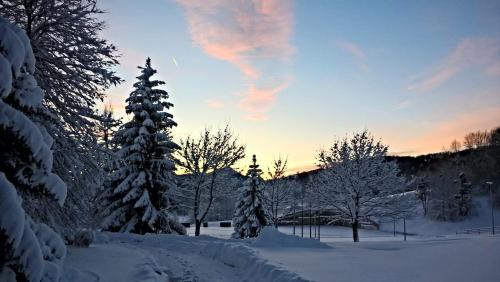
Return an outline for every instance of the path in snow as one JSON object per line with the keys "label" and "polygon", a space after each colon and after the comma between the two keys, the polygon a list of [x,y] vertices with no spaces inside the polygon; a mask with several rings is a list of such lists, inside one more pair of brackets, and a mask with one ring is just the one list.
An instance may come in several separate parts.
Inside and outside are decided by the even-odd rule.
{"label": "path in snow", "polygon": [[232,281],[307,281],[278,265],[272,264],[260,257],[257,252],[248,246],[248,242],[243,241],[223,240],[207,236],[193,237],[170,235],[157,235],[149,234],[144,236],[129,234],[117,234],[107,233],[99,235],[98,243],[92,245],[88,248],[68,248],[68,253],[65,263],[65,280],[79,282],[90,281]]}

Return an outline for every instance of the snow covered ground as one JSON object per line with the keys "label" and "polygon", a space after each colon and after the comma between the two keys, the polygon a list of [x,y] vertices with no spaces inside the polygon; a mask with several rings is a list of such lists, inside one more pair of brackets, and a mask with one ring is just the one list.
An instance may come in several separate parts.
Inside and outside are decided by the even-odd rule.
{"label": "snow covered ground", "polygon": [[[360,229],[360,243],[352,243],[352,229],[344,227],[321,226],[321,241],[308,238],[310,233],[314,238],[319,232],[313,225],[310,232],[309,225],[304,225],[304,238],[300,237],[302,227],[296,226],[294,237],[286,234],[293,234],[293,226],[279,227],[279,232],[272,228],[266,228],[258,239],[238,240],[229,239],[233,228],[220,228],[218,222],[209,223],[207,227],[202,227],[200,237],[169,235],[147,235],[143,236],[128,234],[97,233],[97,241],[88,248],[69,247],[65,265],[65,280],[70,281],[298,281],[461,281],[500,281],[500,235],[480,234],[455,235],[457,231],[469,228],[485,227],[491,222],[487,198],[476,198],[477,216],[465,221],[452,223],[437,222],[422,218],[407,220],[407,231],[418,235],[408,237],[408,241],[404,243],[402,234],[392,235],[393,223],[382,225],[385,231]],[[495,214],[500,222],[500,212],[496,209]],[[188,234],[194,234],[194,228],[188,228]]]}
{"label": "snow covered ground", "polygon": [[209,236],[191,237],[172,235],[137,235],[104,233],[98,235],[97,243],[88,248],[69,248],[65,264],[65,277],[67,281],[279,281],[475,281],[497,281],[500,276],[500,236],[482,235],[453,235],[430,239],[415,239],[407,242],[391,240],[373,241],[366,240],[356,244],[349,242],[324,243],[313,239],[306,239],[281,233],[269,228],[257,240],[240,240],[220,239]]}
{"label": "snow covered ground", "polygon": [[272,264],[259,256],[258,252],[249,246],[250,241],[230,240],[223,240],[208,236],[192,237],[172,235],[141,235],[103,233],[98,236],[99,240],[88,248],[69,248],[65,264],[65,280],[80,282],[87,281],[306,281],[294,273],[276,264]]}
{"label": "snow covered ground", "polygon": [[[331,243],[336,242],[352,242],[352,229],[347,227],[335,226],[321,226],[319,231],[321,239],[321,242]],[[383,231],[360,229],[360,241],[399,241],[403,240],[403,235],[397,234],[395,238],[392,231]],[[222,228],[215,224],[209,223],[208,227],[201,227],[201,234],[223,239],[230,239],[233,232],[233,228]],[[317,226],[311,226],[311,231],[309,225],[304,225],[303,234],[303,238],[313,238],[317,237],[318,231]],[[281,226],[277,229],[283,233],[293,235],[293,226]],[[295,227],[295,235],[302,238],[301,226],[299,225]],[[194,234],[194,227],[187,228],[188,235],[193,236]],[[412,236],[408,236],[408,240],[410,240]]]}
{"label": "snow covered ground", "polygon": [[298,249],[286,248],[257,248],[260,255],[275,264],[292,270],[304,278],[315,281],[449,281],[499,281],[500,277],[500,236],[483,235],[474,237],[453,237],[434,239],[392,242],[361,242],[357,244],[345,242],[331,244],[332,249],[302,248]]}
{"label": "snow covered ground", "polygon": [[[479,197],[474,197],[473,200],[474,208],[472,214],[474,215],[465,220],[456,222],[446,222],[430,220],[421,216],[406,220],[406,227],[408,233],[416,234],[419,237],[428,237],[455,234],[466,229],[479,228],[484,228],[482,227],[491,228],[491,206],[489,202],[489,197],[483,196]],[[381,224],[380,229],[385,231],[392,232],[393,228],[393,222],[388,222]],[[494,213],[497,222],[496,226],[500,225],[500,210],[495,208]],[[396,229],[399,233],[403,231],[403,221],[399,220],[396,224]]]}

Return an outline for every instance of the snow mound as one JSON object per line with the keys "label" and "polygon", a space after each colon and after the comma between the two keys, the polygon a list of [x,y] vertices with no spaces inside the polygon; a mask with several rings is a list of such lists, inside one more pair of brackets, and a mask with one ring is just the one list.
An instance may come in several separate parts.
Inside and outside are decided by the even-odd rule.
{"label": "snow mound", "polygon": [[287,248],[331,248],[331,247],[315,239],[305,238],[289,235],[282,233],[276,229],[271,227],[265,227],[261,232],[252,246],[257,247],[264,247]]}
{"label": "snow mound", "polygon": [[147,256],[144,262],[136,266],[136,270],[134,276],[135,281],[161,282],[166,282],[170,281],[166,268],[160,266],[153,256]]}
{"label": "snow mound", "polygon": [[219,242],[208,243],[201,253],[201,254],[205,256],[221,262],[231,267],[238,269],[242,271],[241,275],[247,279],[244,281],[262,281],[285,282],[298,282],[309,281],[288,270],[272,264],[261,257],[256,251],[245,245],[239,243]]}

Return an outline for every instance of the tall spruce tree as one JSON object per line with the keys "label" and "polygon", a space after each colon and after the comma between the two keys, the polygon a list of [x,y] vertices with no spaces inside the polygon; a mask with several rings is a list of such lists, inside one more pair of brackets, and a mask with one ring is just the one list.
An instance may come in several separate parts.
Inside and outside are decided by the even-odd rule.
{"label": "tall spruce tree", "polygon": [[52,171],[53,159],[51,148],[53,139],[37,121],[29,118],[30,114],[47,115],[47,110],[42,104],[44,93],[34,78],[35,61],[28,37],[22,30],[0,17],[0,184],[0,281],[58,281],[61,274],[61,265],[66,253],[65,245],[59,236],[46,225],[37,223],[25,212],[22,202],[27,197],[34,199],[48,198],[62,206],[66,197],[66,184]]}
{"label": "tall spruce tree", "polygon": [[126,112],[133,115],[133,119],[120,127],[115,137],[121,148],[118,152],[121,163],[120,167],[110,174],[109,186],[105,193],[104,198],[106,207],[103,212],[104,218],[102,225],[104,229],[112,231],[131,232],[142,234],[148,232],[185,233],[184,229],[169,215],[169,202],[168,191],[176,185],[173,179],[174,163],[172,159],[172,154],[179,146],[172,141],[170,130],[177,125],[173,120],[173,116],[166,111],[174,105],[167,101],[168,95],[166,91],[156,88],[165,82],[150,79],[157,72],[151,66],[151,61],[148,57],[145,67],[139,67],[142,73],[137,77],[139,81],[134,84],[134,89],[127,100]]}
{"label": "tall spruce tree", "polygon": [[239,200],[238,198],[235,214],[233,220],[235,235],[240,238],[257,237],[264,226],[268,225],[268,217],[264,208],[264,195],[261,189],[261,184],[262,180],[261,176],[262,172],[257,163],[256,157],[254,154],[252,158],[252,163],[249,167],[247,175],[248,178],[243,186],[238,190]]}

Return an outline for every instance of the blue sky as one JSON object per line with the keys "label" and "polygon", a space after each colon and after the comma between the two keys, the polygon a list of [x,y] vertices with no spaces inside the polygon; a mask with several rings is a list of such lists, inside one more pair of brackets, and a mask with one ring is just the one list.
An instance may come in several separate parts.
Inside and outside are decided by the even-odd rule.
{"label": "blue sky", "polygon": [[277,155],[288,156],[291,170],[302,170],[314,164],[316,151],[332,142],[336,138],[366,128],[389,145],[392,154],[416,154],[439,151],[454,139],[460,140],[468,131],[489,129],[500,124],[500,1],[225,1],[221,0],[199,1],[139,1],[105,0],[100,6],[108,12],[101,17],[108,23],[103,36],[115,44],[123,55],[118,71],[127,80],[122,85],[109,91],[109,98],[118,114],[123,115],[123,104],[137,73],[135,66],[143,64],[147,56],[151,57],[159,78],[165,81],[175,107],[174,116],[179,125],[174,134],[177,139],[189,134],[196,135],[206,126],[217,128],[229,122],[247,148],[248,156],[255,153],[265,168]]}

